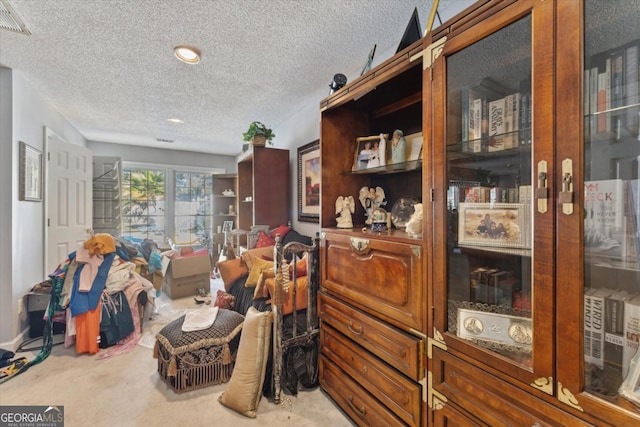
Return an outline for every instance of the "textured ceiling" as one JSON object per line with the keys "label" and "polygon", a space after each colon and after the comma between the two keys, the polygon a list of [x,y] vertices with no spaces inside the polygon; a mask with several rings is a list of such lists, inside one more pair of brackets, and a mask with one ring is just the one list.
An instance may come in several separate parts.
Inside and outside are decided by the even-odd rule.
{"label": "textured ceiling", "polygon": [[[332,76],[338,72],[357,77],[373,44],[377,45],[376,53],[395,52],[413,10],[417,6],[421,27],[426,25],[433,0],[68,0],[9,0],[10,4],[32,34],[28,36],[0,29],[0,65],[17,71],[89,140],[233,155],[241,151],[241,134],[254,119],[267,123],[278,135],[278,127],[300,109],[318,104],[328,93]],[[181,44],[196,46],[202,51],[202,60],[197,66],[180,63],[173,55],[173,48]],[[440,0],[439,12],[442,20],[448,19],[442,13],[453,4],[458,11],[470,1]],[[185,121],[182,125],[170,124],[167,119],[176,117]],[[173,144],[157,142],[156,138],[175,140]],[[376,57],[375,64],[387,58]]]}

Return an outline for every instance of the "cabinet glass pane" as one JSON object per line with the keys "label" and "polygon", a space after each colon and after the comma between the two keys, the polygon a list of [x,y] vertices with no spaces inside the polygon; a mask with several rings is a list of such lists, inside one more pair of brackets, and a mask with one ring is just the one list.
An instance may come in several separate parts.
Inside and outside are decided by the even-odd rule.
{"label": "cabinet glass pane", "polygon": [[640,272],[638,260],[640,249],[640,189],[639,182],[640,138],[638,132],[640,112],[639,103],[640,3],[626,0],[608,1],[586,0],[585,5],[584,113],[585,117],[584,169],[585,176],[584,201],[584,260],[585,272],[584,295],[584,379],[586,391],[623,405],[628,400],[640,404],[640,361],[631,364],[637,351],[640,334]]}
{"label": "cabinet glass pane", "polygon": [[503,355],[527,367],[532,359],[533,320],[531,314],[532,287],[531,268],[532,263],[531,178],[532,171],[531,106],[531,17],[527,16],[447,58],[447,192],[448,331],[475,344]]}

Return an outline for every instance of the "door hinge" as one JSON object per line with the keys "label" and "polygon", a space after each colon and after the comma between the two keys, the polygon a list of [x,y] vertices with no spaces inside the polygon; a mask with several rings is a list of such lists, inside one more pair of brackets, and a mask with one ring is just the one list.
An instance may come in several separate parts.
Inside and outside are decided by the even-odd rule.
{"label": "door hinge", "polygon": [[50,218],[47,218],[47,226],[50,227]]}
{"label": "door hinge", "polygon": [[435,189],[432,188],[431,191],[431,202],[435,202]]}

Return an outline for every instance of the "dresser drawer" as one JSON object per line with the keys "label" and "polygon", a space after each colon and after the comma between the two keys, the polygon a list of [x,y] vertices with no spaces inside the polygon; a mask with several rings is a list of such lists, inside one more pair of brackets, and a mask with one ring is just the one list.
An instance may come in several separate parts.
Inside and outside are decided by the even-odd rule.
{"label": "dresser drawer", "polygon": [[326,292],[347,300],[360,308],[405,330],[414,329],[426,334],[426,298],[423,274],[423,251],[419,245],[381,239],[369,238],[365,233],[359,238],[357,233],[345,234],[325,232],[321,244],[321,287]]}
{"label": "dresser drawer", "polygon": [[424,375],[420,376],[422,339],[406,333],[363,312],[339,301],[332,297],[320,292],[319,297],[319,314],[321,321],[337,330],[354,342],[368,350],[407,376],[415,381],[419,381]]}
{"label": "dresser drawer", "polygon": [[330,396],[358,426],[401,426],[406,425],[394,415],[383,405],[374,398],[362,387],[355,382],[327,358],[321,355],[319,361],[319,377],[321,386]]}
{"label": "dresser drawer", "polygon": [[336,330],[325,324],[320,333],[320,344],[321,352],[332,360],[335,364],[352,377],[354,381],[362,386],[371,394],[409,425],[420,425],[420,416],[422,403],[421,398],[422,387],[417,383],[409,379],[354,343]]}

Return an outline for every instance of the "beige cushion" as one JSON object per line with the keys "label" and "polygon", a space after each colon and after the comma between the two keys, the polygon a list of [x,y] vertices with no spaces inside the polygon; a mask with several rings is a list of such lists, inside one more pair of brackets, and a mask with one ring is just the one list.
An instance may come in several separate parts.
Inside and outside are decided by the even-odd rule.
{"label": "beige cushion", "polygon": [[254,258],[255,259],[264,259],[263,257],[269,258],[269,259],[273,260],[274,250],[274,246],[268,246],[270,247],[265,247],[247,250],[241,253],[241,257],[244,262],[249,270],[253,269],[252,268]]}
{"label": "beige cushion", "polygon": [[270,346],[271,330],[271,319],[270,312],[261,312],[250,306],[245,318],[239,344],[235,366],[230,380],[225,390],[218,399],[221,404],[241,414],[251,418],[256,418],[258,405],[261,397]]}
{"label": "beige cushion", "polygon": [[258,258],[254,258],[252,264],[249,274],[245,283],[245,287],[252,287],[256,286],[261,275],[264,270],[273,269],[274,262]]}

